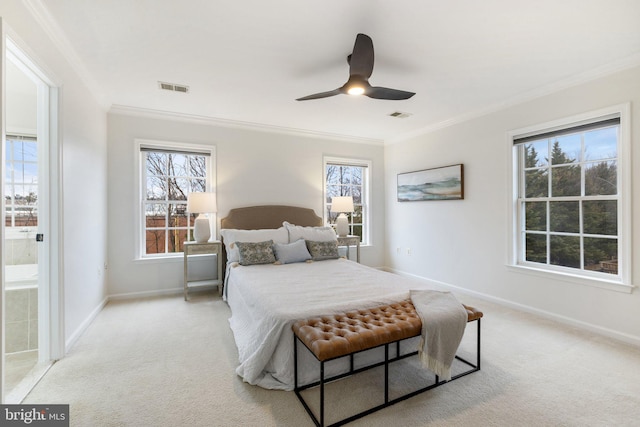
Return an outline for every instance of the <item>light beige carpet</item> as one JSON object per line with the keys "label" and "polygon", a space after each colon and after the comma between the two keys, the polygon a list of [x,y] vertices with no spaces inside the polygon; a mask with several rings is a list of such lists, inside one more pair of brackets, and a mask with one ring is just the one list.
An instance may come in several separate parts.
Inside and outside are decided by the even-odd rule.
{"label": "light beige carpet", "polygon": [[[71,426],[313,426],[293,392],[266,390],[246,384],[235,374],[237,352],[228,323],[230,309],[215,293],[194,295],[188,303],[179,296],[110,302],[64,359],[56,363],[26,399],[25,403],[70,403]],[[358,426],[640,426],[640,349],[530,315],[460,295],[460,301],[479,307],[485,314],[482,325],[482,370],[368,416],[351,424]],[[376,401],[381,372],[370,371],[353,380],[341,381],[333,386],[343,397],[329,398],[330,416],[334,417],[360,403]],[[417,377],[410,366],[399,366],[394,368],[398,386],[415,382]],[[466,336],[462,346],[473,348]]]}

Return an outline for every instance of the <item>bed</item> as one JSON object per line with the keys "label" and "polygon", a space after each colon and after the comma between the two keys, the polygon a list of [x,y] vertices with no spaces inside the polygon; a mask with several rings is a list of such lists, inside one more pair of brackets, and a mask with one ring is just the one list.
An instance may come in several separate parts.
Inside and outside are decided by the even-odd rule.
{"label": "bed", "polygon": [[[410,290],[426,288],[422,282],[375,269],[341,258],[310,262],[299,262],[280,264],[239,265],[228,252],[236,248],[229,248],[242,230],[263,230],[245,232],[256,242],[270,236],[274,241],[287,239],[281,230],[285,221],[293,226],[322,228],[322,220],[310,209],[287,206],[257,206],[231,210],[226,218],[221,219],[221,233],[225,249],[226,270],[224,296],[231,310],[230,325],[239,351],[239,365],[235,371],[246,382],[270,389],[294,390],[294,369],[292,324],[297,320],[315,316],[338,314],[349,310],[370,308],[408,299]],[[303,383],[317,380],[317,363],[310,354],[303,354],[300,362],[299,381]],[[357,363],[365,364],[381,356],[375,349],[363,355]],[[339,361],[328,368],[335,374],[348,368]],[[418,339],[402,343],[407,352],[415,349]]]}

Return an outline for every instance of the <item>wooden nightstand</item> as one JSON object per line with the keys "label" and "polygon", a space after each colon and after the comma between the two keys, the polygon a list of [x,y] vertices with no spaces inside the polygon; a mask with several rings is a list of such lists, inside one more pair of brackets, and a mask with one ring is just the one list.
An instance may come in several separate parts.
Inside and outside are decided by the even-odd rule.
{"label": "wooden nightstand", "polygon": [[342,237],[338,236],[337,238],[338,242],[338,246],[346,246],[346,256],[348,260],[349,258],[350,246],[356,246],[356,259],[359,264],[360,262],[360,236],[354,235],[347,235],[349,236]]}
{"label": "wooden nightstand", "polygon": [[[184,298],[186,302],[188,299],[188,291],[190,287],[195,287],[209,285],[216,285],[221,296],[223,284],[222,279],[222,245],[220,241],[210,241],[205,243],[189,242],[184,242]],[[188,257],[194,255],[211,255],[215,253],[217,260],[217,279],[190,281],[188,279]]]}

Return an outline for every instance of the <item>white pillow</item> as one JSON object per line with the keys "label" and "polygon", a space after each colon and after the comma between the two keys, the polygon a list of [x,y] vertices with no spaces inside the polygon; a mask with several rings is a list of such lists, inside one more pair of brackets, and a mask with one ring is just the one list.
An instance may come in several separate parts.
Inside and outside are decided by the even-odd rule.
{"label": "white pillow", "polygon": [[302,262],[312,259],[304,239],[301,239],[295,242],[287,244],[274,243],[273,248],[277,261],[283,264]]}
{"label": "white pillow", "polygon": [[315,241],[337,241],[337,236],[332,227],[308,227],[293,225],[285,221],[282,225],[287,229],[288,233],[289,242],[294,242],[300,239]]}
{"label": "white pillow", "polygon": [[271,240],[275,243],[288,243],[288,233],[285,227],[281,227],[277,229],[248,230],[230,229],[224,229],[220,230],[220,234],[224,242],[227,254],[227,263],[238,262],[240,258],[238,249],[234,242],[249,242],[253,243]]}

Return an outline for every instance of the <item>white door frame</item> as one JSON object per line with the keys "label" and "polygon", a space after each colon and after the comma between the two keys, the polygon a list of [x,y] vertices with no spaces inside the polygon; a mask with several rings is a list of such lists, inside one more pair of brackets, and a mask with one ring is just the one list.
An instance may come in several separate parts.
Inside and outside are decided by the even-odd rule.
{"label": "white door frame", "polygon": [[[39,177],[40,187],[45,186],[42,199],[39,198],[38,209],[48,221],[38,221],[38,233],[44,234],[44,243],[38,243],[39,269],[39,277],[46,286],[39,286],[39,315],[49,321],[39,322],[39,362],[46,362],[58,360],[64,356],[63,280],[62,209],[62,160],[59,130],[59,86],[47,75],[28,52],[28,48],[15,42],[19,37],[11,37],[5,22],[0,18],[0,74],[1,78],[0,91],[0,134],[2,138],[2,147],[0,167],[2,183],[0,192],[4,193],[4,160],[6,131],[5,127],[5,63],[7,59],[19,66],[23,71],[37,82],[38,90],[38,123],[37,130],[39,145],[39,155],[49,159],[46,164],[39,163]],[[0,311],[2,351],[0,369],[0,402],[4,402],[6,396],[3,389],[4,383],[4,299]],[[4,259],[1,260],[0,277],[2,281],[2,294],[4,297]],[[2,224],[0,236],[4,253],[5,230]],[[2,200],[4,213],[4,194]]]}

